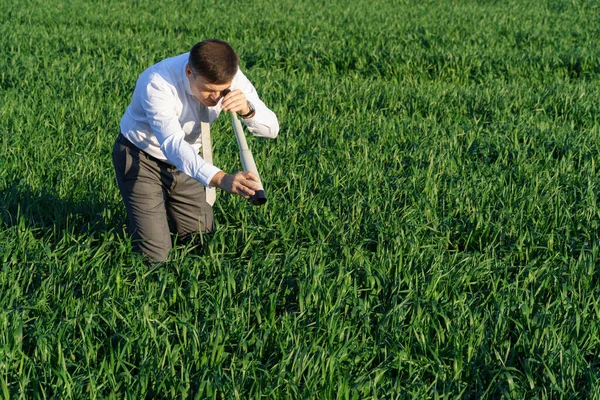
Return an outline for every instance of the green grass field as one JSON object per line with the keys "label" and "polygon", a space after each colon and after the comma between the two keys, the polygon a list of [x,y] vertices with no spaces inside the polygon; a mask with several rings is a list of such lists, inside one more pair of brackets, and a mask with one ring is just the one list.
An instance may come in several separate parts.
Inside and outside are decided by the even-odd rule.
{"label": "green grass field", "polygon": [[[291,398],[389,399],[404,398],[600,398],[600,165],[600,3],[590,0],[318,1],[80,1],[0,1],[0,398]],[[200,246],[177,246],[169,263],[153,269],[134,256],[125,233],[126,215],[115,182],[110,153],[138,74],[158,60],[188,51],[195,42],[211,37],[227,40],[239,51],[245,72],[280,119],[281,131],[277,141],[248,138],[270,200],[264,207],[253,207],[241,198],[220,193],[216,206],[217,232]],[[223,116],[213,125],[216,164],[231,173],[241,167],[229,119]]]}

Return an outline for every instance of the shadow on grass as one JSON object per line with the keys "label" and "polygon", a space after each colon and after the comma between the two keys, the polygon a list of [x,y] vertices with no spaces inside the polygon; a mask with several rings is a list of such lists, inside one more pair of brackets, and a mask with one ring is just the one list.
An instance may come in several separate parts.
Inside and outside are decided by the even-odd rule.
{"label": "shadow on grass", "polygon": [[63,231],[67,231],[73,234],[104,233],[121,225],[125,220],[118,210],[109,208],[98,199],[97,193],[90,192],[84,198],[62,197],[52,188],[44,187],[40,189],[35,189],[17,180],[0,191],[0,217],[3,224],[9,227],[20,227],[24,229],[32,229],[36,231],[36,235],[47,235]]}

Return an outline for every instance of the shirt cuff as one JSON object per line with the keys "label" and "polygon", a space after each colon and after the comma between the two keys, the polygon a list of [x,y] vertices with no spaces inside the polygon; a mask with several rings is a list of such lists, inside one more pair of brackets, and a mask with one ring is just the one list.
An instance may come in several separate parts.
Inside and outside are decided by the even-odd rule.
{"label": "shirt cuff", "polygon": [[202,184],[208,188],[212,188],[214,186],[210,186],[210,183],[212,179],[217,173],[221,171],[219,168],[207,163],[203,166],[202,167],[199,172],[200,177],[199,175],[196,179],[200,181]]}

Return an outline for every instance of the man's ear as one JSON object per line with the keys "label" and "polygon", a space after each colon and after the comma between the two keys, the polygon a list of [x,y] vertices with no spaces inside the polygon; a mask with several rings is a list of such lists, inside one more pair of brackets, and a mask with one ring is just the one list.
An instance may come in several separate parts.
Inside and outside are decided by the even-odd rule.
{"label": "man's ear", "polygon": [[186,70],[185,68],[186,74],[186,75],[189,79],[192,75],[192,71],[190,66],[188,65],[190,64],[186,64]]}

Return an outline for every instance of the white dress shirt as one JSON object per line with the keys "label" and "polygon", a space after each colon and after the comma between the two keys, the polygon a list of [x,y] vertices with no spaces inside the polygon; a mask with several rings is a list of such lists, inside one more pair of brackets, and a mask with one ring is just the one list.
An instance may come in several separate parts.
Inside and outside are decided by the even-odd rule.
{"label": "white dress shirt", "polygon": [[[184,71],[189,57],[189,52],[181,55],[166,59],[146,69],[138,78],[131,102],[120,122],[121,133],[136,146],[155,158],[165,161],[208,187],[211,180],[220,169],[204,161],[199,155],[201,145],[200,122],[213,123],[221,112],[221,100],[217,105],[210,107],[205,106],[192,95],[189,79]],[[248,130],[256,136],[274,138],[278,135],[279,127],[277,117],[259,98],[255,88],[239,68],[230,85],[230,90],[240,89],[255,108],[256,112],[252,118],[242,119]]]}

